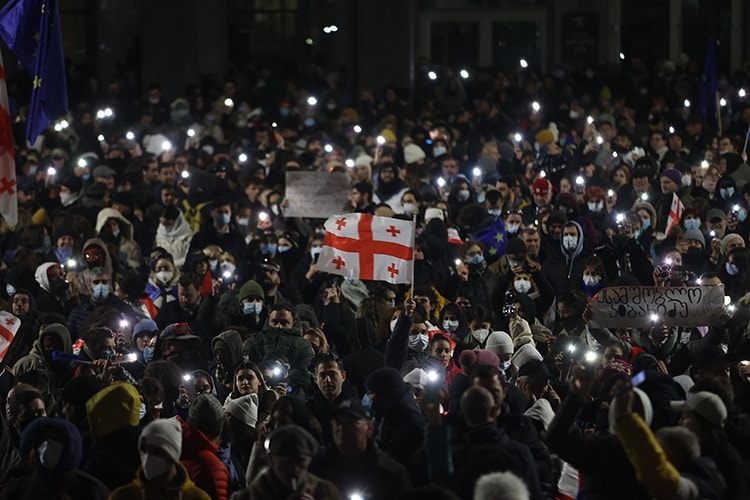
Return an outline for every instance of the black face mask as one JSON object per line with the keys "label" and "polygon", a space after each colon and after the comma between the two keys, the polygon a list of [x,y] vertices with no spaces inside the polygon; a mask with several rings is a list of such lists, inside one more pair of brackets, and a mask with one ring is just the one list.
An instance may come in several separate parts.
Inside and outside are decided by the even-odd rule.
{"label": "black face mask", "polygon": [[698,248],[692,247],[687,249],[686,255],[691,258],[695,258],[700,256],[702,251]]}
{"label": "black face mask", "polygon": [[66,291],[68,287],[68,283],[66,281],[63,277],[58,277],[50,280],[50,288],[52,292],[58,294],[62,293]]}

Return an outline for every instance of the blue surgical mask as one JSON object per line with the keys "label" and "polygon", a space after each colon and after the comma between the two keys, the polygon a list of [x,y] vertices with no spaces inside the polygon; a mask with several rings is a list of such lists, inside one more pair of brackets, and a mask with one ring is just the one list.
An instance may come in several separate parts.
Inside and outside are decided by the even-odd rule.
{"label": "blue surgical mask", "polygon": [[735,193],[735,188],[731,187],[727,187],[725,188],[721,188],[720,190],[720,194],[722,198],[726,200],[727,199],[731,198]]}
{"label": "blue surgical mask", "polygon": [[260,315],[264,305],[260,302],[243,302],[243,313],[246,315]]}
{"label": "blue surgical mask", "polygon": [[470,195],[470,191],[466,189],[463,189],[458,191],[457,195],[459,200],[462,201],[466,201],[469,199]]}
{"label": "blue surgical mask", "polygon": [[55,249],[56,257],[59,263],[65,265],[72,257],[74,252],[72,247],[64,247]]}
{"label": "blue surgical mask", "polygon": [[447,149],[441,146],[437,146],[433,148],[433,155],[434,157],[438,157],[442,155],[447,153]]}
{"label": "blue surgical mask", "polygon": [[287,117],[289,116],[291,112],[290,108],[283,107],[285,108],[279,108],[279,112],[282,117]]}
{"label": "blue surgical mask", "polygon": [[110,286],[107,284],[95,284],[92,288],[92,297],[97,300],[104,300],[109,296],[110,292]]}
{"label": "blue surgical mask", "polygon": [[726,264],[725,262],[725,268],[727,273],[732,276],[736,276],[740,272],[738,267],[736,264],[727,262]]}
{"label": "blue surgical mask", "polygon": [[220,226],[223,226],[230,223],[231,218],[230,214],[217,214],[215,217],[216,224]]}
{"label": "blue surgical mask", "polygon": [[281,254],[287,252],[292,247],[285,245],[280,245],[278,246],[277,247],[277,253]]}
{"label": "blue surgical mask", "polygon": [[265,255],[270,255],[274,254],[277,250],[277,245],[274,243],[262,243],[260,246],[261,253]]}
{"label": "blue surgical mask", "polygon": [[651,223],[650,219],[648,219],[642,218],[642,224],[641,228],[643,232],[644,231],[648,229],[651,225]]}
{"label": "blue surgical mask", "polygon": [[369,411],[372,407],[372,400],[370,396],[366,393],[362,398],[361,402],[363,407]]}
{"label": "blue surgical mask", "polygon": [[686,230],[691,229],[700,229],[701,225],[701,223],[699,219],[685,219],[683,225]]}
{"label": "blue surgical mask", "polygon": [[143,357],[145,362],[147,363],[153,360],[154,352],[154,348],[149,346],[146,346],[143,351]]}
{"label": "blue surgical mask", "polygon": [[740,209],[737,214],[737,217],[740,222],[744,222],[746,220],[747,216],[747,210],[744,209]]}
{"label": "blue surgical mask", "polygon": [[470,264],[474,265],[478,265],[484,262],[484,256],[481,254],[477,254],[479,255],[475,255],[468,257],[467,262]]}

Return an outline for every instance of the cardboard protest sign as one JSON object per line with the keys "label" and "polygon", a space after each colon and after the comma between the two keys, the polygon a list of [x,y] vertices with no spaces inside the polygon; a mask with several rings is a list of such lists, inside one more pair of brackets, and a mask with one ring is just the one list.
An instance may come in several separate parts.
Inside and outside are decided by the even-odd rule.
{"label": "cardboard protest sign", "polygon": [[600,290],[592,299],[591,306],[592,316],[589,323],[592,328],[624,328],[628,327],[645,328],[655,325],[680,326],[706,326],[724,324],[724,286],[645,287],[623,286],[625,287],[610,287]]}
{"label": "cardboard protest sign", "polygon": [[341,213],[349,201],[349,196],[351,192],[351,184],[347,174],[339,172],[330,173],[324,172],[286,172],[286,197],[289,206],[285,209],[285,216],[290,217],[327,218],[334,214]]}

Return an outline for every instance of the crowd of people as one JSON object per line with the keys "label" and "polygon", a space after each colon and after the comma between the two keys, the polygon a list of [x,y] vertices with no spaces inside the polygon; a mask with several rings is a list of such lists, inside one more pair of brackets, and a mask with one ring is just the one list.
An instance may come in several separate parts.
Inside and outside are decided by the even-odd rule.
{"label": "crowd of people", "polygon": [[[114,80],[99,89],[94,80],[70,81],[72,111],[30,145],[23,136],[29,109],[12,93],[19,224],[0,224],[4,321],[14,336],[2,360],[0,398],[6,403],[0,438],[0,498],[381,499],[399,498],[548,499],[746,499],[750,493],[750,249],[750,172],[746,152],[750,107],[743,99],[747,73],[719,79],[720,104],[716,117],[697,114],[702,76],[688,57],[650,69],[635,58],[616,76],[603,65],[559,69],[546,76],[531,69],[455,74],[422,61],[416,90],[407,97],[397,87],[359,92],[357,102],[347,103],[340,76],[313,67],[293,78],[263,66],[252,77],[192,87],[170,102],[156,83],[142,95],[128,80]],[[340,210],[416,221],[413,285],[363,282],[318,271],[318,259],[326,242],[323,220],[286,217],[285,174],[292,171],[345,172],[351,180],[350,202]],[[615,286],[724,287],[723,325],[665,325],[652,321],[637,328],[600,328],[591,323],[591,299],[604,287]]]}

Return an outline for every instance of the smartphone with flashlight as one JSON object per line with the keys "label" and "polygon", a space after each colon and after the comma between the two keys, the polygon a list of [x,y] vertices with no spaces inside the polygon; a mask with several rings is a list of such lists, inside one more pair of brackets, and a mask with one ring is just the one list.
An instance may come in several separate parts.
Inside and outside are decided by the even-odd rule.
{"label": "smartphone with flashlight", "polygon": [[645,380],[646,376],[646,372],[645,371],[641,371],[635,375],[631,378],[631,383],[633,387],[637,387],[642,384]]}
{"label": "smartphone with flashlight", "polygon": [[425,400],[429,403],[434,404],[440,404],[440,394],[441,378],[437,370],[430,370],[427,375],[427,380],[424,395]]}

